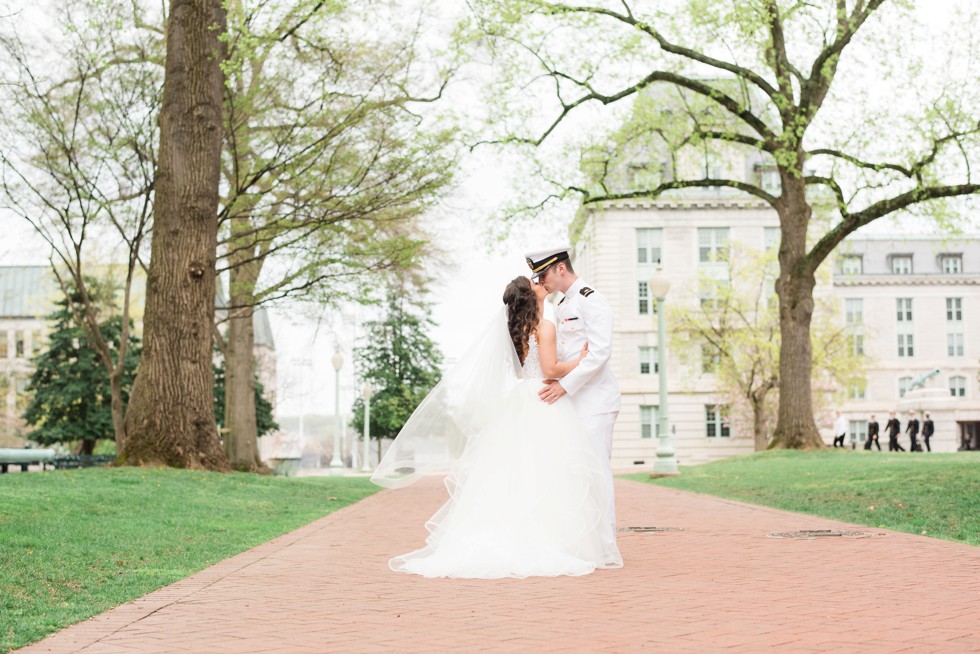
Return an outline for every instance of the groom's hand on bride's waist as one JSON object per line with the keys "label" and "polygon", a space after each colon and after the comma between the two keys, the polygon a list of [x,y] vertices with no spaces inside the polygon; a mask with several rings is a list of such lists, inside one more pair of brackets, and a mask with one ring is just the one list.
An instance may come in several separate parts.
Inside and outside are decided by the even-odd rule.
{"label": "groom's hand on bride's waist", "polygon": [[548,404],[552,404],[567,393],[566,391],[561,385],[558,380],[552,379],[544,380],[544,386],[540,389],[538,394],[541,399]]}

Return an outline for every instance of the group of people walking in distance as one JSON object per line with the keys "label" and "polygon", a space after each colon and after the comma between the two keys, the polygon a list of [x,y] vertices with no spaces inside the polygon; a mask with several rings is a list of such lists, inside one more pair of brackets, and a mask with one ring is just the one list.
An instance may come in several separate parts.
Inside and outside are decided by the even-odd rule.
{"label": "group of people walking in distance", "polygon": [[[934,424],[928,412],[924,412],[920,430],[920,423],[914,411],[909,411],[905,432],[909,439],[909,452],[923,452],[923,447],[919,440],[920,432],[926,451],[931,451],[930,439],[934,434]],[[901,424],[894,411],[891,411],[884,428],[888,436],[888,451],[907,451],[898,441],[901,430]],[[879,451],[882,449],[879,440],[879,424],[873,413],[868,424],[868,433],[864,445],[864,450],[870,450],[875,446]],[[833,447],[845,447],[844,443],[848,427],[848,422],[841,413],[837,411],[837,418],[834,425],[834,436]]]}

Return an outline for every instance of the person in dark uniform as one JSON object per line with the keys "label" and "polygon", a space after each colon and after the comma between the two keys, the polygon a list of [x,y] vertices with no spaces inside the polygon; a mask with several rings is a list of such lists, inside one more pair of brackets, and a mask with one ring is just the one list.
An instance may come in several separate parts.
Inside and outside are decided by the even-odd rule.
{"label": "person in dark uniform", "polygon": [[918,435],[920,428],[920,423],[915,417],[914,411],[909,411],[909,420],[905,431],[910,439],[910,452],[916,452],[921,451],[921,447],[918,442]]}
{"label": "person in dark uniform", "polygon": [[934,424],[927,412],[926,412],[922,426],[922,434],[926,450],[931,452],[930,440],[934,433]]}
{"label": "person in dark uniform", "polygon": [[890,413],[890,418],[886,424],[885,428],[889,436],[889,451],[905,451],[903,447],[898,443],[898,435],[901,430],[899,421],[896,417],[895,411]]}
{"label": "person in dark uniform", "polygon": [[876,420],[876,415],[871,415],[868,425],[868,430],[867,439],[864,446],[865,450],[872,450],[872,444],[877,447],[878,451],[881,451],[879,440],[879,424]]}

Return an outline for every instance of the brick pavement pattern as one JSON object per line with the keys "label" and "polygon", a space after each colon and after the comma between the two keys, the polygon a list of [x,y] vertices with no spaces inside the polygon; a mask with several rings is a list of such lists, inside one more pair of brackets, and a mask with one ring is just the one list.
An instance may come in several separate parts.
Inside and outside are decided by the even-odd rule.
{"label": "brick pavement pattern", "polygon": [[[433,580],[389,572],[387,558],[420,547],[425,535],[423,522],[445,499],[443,487],[434,479],[401,491],[385,491],[160,590],[48,637],[20,652],[111,654],[158,652],[437,652],[446,651],[635,652],[896,652],[935,653],[980,652],[980,548],[802,515],[617,479],[619,527],[674,527],[681,531],[654,533],[624,532],[619,539],[626,567],[574,578],[535,578],[523,580]],[[867,538],[828,537],[798,540],[769,538],[771,532],[822,529],[871,531]]]}

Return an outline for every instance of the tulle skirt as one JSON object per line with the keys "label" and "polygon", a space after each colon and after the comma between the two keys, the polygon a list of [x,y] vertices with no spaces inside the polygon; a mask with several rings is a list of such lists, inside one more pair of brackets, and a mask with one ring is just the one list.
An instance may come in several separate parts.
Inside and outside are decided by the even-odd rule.
{"label": "tulle skirt", "polygon": [[603,469],[570,401],[566,397],[549,406],[536,396],[542,380],[522,380],[502,401],[494,417],[479,433],[475,434],[445,480],[450,498],[425,524],[429,534],[424,548],[393,558],[389,563],[392,570],[430,577],[476,578],[486,579],[589,574],[598,568],[622,567],[622,560],[610,520],[612,481]]}

